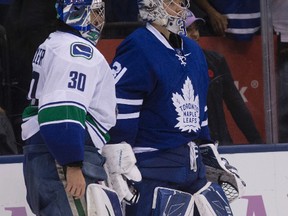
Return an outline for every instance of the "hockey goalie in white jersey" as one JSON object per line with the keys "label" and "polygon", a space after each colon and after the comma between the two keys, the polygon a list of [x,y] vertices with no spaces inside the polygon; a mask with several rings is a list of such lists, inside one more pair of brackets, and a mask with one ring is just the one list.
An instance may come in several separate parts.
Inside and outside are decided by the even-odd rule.
{"label": "hockey goalie in white jersey", "polygon": [[[97,205],[93,204],[96,198],[92,192],[96,190],[95,183],[105,180],[107,176],[103,167],[105,159],[98,151],[109,139],[108,130],[116,123],[116,109],[115,86],[110,67],[103,56],[95,47],[104,24],[104,3],[100,0],[56,0],[57,20],[55,12],[55,22],[50,35],[39,47],[34,55],[32,78],[28,98],[32,104],[26,108],[23,114],[22,136],[25,141],[24,152],[24,174],[27,191],[27,200],[32,211],[35,215],[70,216],[87,215],[85,193],[88,185],[89,207],[88,211],[90,216],[101,215],[112,215],[117,202],[110,208],[105,209],[99,200],[108,201],[112,191],[101,188],[97,196],[104,199],[98,199]],[[121,215],[121,211],[114,214],[118,216]],[[50,9],[55,11],[55,7]]]}
{"label": "hockey goalie in white jersey", "polygon": [[[208,72],[205,58],[200,47],[193,41],[185,36],[185,19],[188,3],[184,0],[138,0],[140,16],[147,26],[141,27],[128,36],[117,48],[115,57],[111,65],[116,84],[116,93],[118,112],[116,126],[111,129],[111,140],[103,148],[103,155],[107,158],[106,165],[108,175],[109,185],[116,191],[121,199],[131,205],[126,205],[126,216],[187,215],[215,216],[229,216],[233,215],[229,202],[222,188],[218,183],[218,177],[224,181],[229,181],[233,178],[221,178],[228,173],[234,175],[225,165],[221,159],[209,135],[206,100],[209,81]],[[219,170],[208,170],[217,174],[217,182],[209,182],[211,176],[206,175],[205,165],[214,167]],[[235,191],[239,190],[235,183]],[[238,191],[236,197],[242,192]]]}

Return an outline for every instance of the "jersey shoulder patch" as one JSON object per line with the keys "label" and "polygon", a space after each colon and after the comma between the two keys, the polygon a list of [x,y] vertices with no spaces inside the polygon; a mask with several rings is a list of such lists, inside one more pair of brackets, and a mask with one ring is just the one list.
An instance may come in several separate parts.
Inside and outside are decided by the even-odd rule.
{"label": "jersey shoulder patch", "polygon": [[93,55],[93,50],[92,46],[89,45],[84,43],[79,42],[75,42],[71,44],[70,48],[70,52],[72,57],[82,57],[87,59],[91,59]]}

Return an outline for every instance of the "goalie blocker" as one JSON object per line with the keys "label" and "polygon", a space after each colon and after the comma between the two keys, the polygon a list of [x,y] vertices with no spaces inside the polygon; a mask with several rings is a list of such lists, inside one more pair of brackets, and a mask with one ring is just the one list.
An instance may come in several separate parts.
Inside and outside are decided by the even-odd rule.
{"label": "goalie blocker", "polygon": [[106,159],[106,163],[103,165],[107,173],[108,177],[106,182],[109,187],[116,191],[118,195],[120,200],[128,204],[132,204],[137,202],[139,198],[139,193],[134,189],[133,184],[135,182],[141,182],[142,178],[141,174],[136,165],[136,159],[133,151],[130,145],[125,142],[117,144],[106,144],[102,149],[102,154]]}
{"label": "goalie blocker", "polygon": [[222,188],[226,195],[230,203],[243,195],[245,191],[246,184],[240,177],[236,168],[230,165],[225,158],[221,158],[215,145],[213,144],[204,144],[199,147],[202,157],[203,162],[206,168],[206,176],[208,181],[215,182],[219,184]]}

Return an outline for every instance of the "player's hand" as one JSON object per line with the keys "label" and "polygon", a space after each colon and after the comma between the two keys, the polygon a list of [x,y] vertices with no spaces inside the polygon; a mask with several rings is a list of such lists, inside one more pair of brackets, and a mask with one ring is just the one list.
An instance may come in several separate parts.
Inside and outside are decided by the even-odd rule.
{"label": "player's hand", "polygon": [[85,193],[86,184],[85,179],[83,175],[82,171],[80,167],[67,167],[66,176],[67,184],[65,189],[67,193],[68,193],[76,199],[79,199],[83,197]]}
{"label": "player's hand", "polygon": [[142,180],[142,177],[140,172],[136,165],[136,159],[132,149],[130,145],[125,142],[115,144],[106,144],[102,149],[102,155],[107,158],[104,167],[108,175],[107,184],[109,187],[116,191],[120,200],[125,202],[127,204],[132,204],[137,203],[139,199],[139,195],[138,191],[134,188],[133,184]]}
{"label": "player's hand", "polygon": [[227,30],[228,22],[227,17],[215,11],[213,13],[209,14],[211,24],[214,31],[217,35],[224,36],[225,34],[226,28]]}

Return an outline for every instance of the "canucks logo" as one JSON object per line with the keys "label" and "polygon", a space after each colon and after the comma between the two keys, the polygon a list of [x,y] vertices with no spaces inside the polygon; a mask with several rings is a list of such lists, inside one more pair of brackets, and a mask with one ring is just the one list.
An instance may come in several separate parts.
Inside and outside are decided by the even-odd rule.
{"label": "canucks logo", "polygon": [[86,44],[78,42],[71,44],[70,50],[71,54],[71,56],[76,57],[83,57],[87,59],[91,59],[93,55],[93,48],[90,46]]}
{"label": "canucks logo", "polygon": [[194,96],[194,89],[191,81],[188,76],[183,85],[182,92],[182,96],[178,93],[173,93],[172,101],[178,114],[177,121],[179,122],[174,126],[178,128],[183,132],[184,131],[192,132],[191,131],[197,132],[196,131],[200,129],[199,108],[199,97],[198,95]]}

